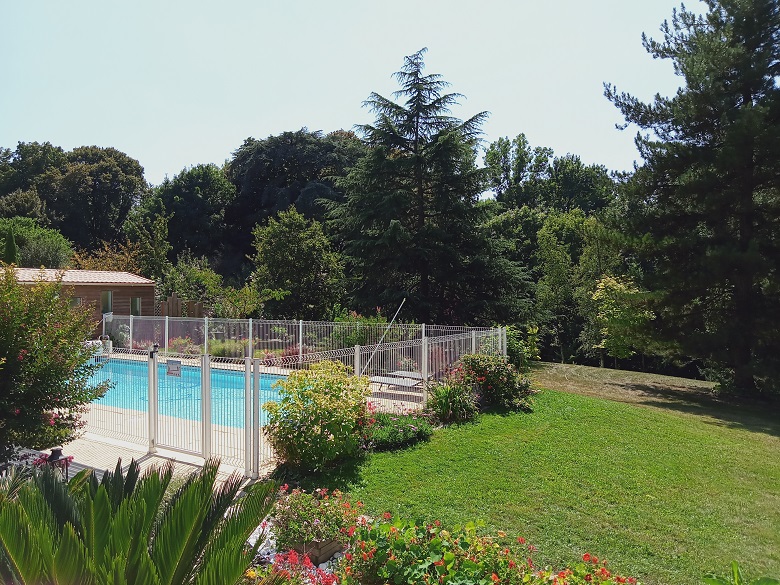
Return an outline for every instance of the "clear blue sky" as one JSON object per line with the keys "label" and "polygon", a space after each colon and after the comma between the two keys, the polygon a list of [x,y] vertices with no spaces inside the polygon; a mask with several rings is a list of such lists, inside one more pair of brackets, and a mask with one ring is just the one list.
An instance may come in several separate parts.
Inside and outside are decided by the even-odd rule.
{"label": "clear blue sky", "polygon": [[680,3],[676,0],[481,0],[398,0],[391,2],[324,0],[275,1],[251,0],[135,0],[129,3],[101,0],[0,0],[0,146],[14,148],[18,141],[47,141],[68,149],[82,145],[114,146],[140,161],[153,185],[191,165],[210,162],[222,164],[247,136],[259,138],[302,127],[327,132],[374,120],[361,103],[373,90],[388,97],[397,88],[391,74],[402,66],[404,57],[427,45],[426,72],[442,74],[465,99],[453,113],[464,119],[484,109],[492,113],[484,127],[486,141],[525,132],[533,146],[551,146],[559,156],[569,152],[616,170],[630,169],[638,155],[632,141],[636,128],[618,132],[619,113],[603,96],[602,82],[608,81],[641,98],[673,93],[680,84],[668,61],[653,60],[641,47],[641,32],[660,38],[659,26]]}

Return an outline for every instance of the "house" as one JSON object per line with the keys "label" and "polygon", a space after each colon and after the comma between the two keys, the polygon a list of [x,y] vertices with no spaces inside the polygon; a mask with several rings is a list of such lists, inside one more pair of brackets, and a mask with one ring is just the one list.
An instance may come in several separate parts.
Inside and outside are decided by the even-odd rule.
{"label": "house", "polygon": [[39,281],[55,281],[61,274],[63,288],[71,294],[73,305],[87,305],[93,307],[93,317],[96,322],[100,321],[104,313],[112,313],[118,315],[151,316],[155,315],[155,281],[126,272],[110,271],[46,269],[32,268],[15,268],[17,281],[23,284],[33,284]]}

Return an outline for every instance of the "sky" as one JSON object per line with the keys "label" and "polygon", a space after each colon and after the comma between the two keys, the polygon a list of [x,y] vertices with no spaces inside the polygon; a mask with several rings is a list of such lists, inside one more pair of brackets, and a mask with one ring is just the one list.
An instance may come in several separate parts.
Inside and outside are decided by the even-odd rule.
{"label": "sky", "polygon": [[[129,2],[98,0],[0,0],[0,147],[15,148],[17,142],[47,141],[69,150],[82,145],[112,146],[139,160],[150,183],[156,184],[197,163],[224,163],[247,137],[262,138],[303,127],[328,132],[374,121],[374,115],[361,104],[372,91],[388,97],[398,88],[391,74],[401,68],[405,56],[427,46],[426,73],[439,73],[462,98],[452,114],[463,119],[485,110],[491,114],[483,127],[485,144],[525,132],[531,145],[552,147],[558,157],[570,153],[613,170],[630,170],[639,157],[633,142],[637,129],[617,130],[614,125],[623,121],[617,109],[602,95],[605,81],[644,100],[675,93],[680,82],[668,60],[655,60],[642,48],[641,33],[660,39],[659,26],[680,3],[674,0],[396,0],[390,3],[367,0],[219,0],[136,0]],[[687,3],[687,8],[700,11],[700,2]]]}

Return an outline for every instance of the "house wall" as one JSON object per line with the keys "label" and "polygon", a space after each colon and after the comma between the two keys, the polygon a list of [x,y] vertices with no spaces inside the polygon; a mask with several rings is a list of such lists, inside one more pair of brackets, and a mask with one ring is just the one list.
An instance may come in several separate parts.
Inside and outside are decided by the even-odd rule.
{"label": "house wall", "polygon": [[82,305],[91,306],[93,310],[93,320],[98,321],[102,320],[101,303],[101,293],[108,290],[113,291],[113,313],[119,315],[130,315],[131,298],[141,297],[141,316],[153,316],[155,312],[155,301],[154,286],[111,284],[100,284],[98,285],[72,285],[64,287],[72,290],[71,297],[80,297]]}

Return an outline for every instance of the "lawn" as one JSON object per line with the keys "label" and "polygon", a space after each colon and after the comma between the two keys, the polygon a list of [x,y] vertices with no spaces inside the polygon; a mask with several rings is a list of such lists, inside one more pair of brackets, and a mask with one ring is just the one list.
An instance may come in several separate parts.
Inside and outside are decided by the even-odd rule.
{"label": "lawn", "polygon": [[725,572],[731,560],[739,560],[748,575],[780,575],[780,424],[775,414],[721,404],[702,395],[705,385],[672,378],[549,365],[535,373],[537,383],[567,391],[545,389],[536,396],[533,414],[483,415],[478,423],[438,430],[430,442],[401,451],[373,454],[360,464],[321,478],[312,478],[306,483],[345,489],[374,513],[387,511],[413,518],[438,519],[451,526],[482,518],[491,532],[506,530],[508,544],[521,535],[538,547],[535,561],[558,566],[575,562],[586,551],[608,559],[613,570],[638,577],[646,584],[691,584],[707,571]]}

